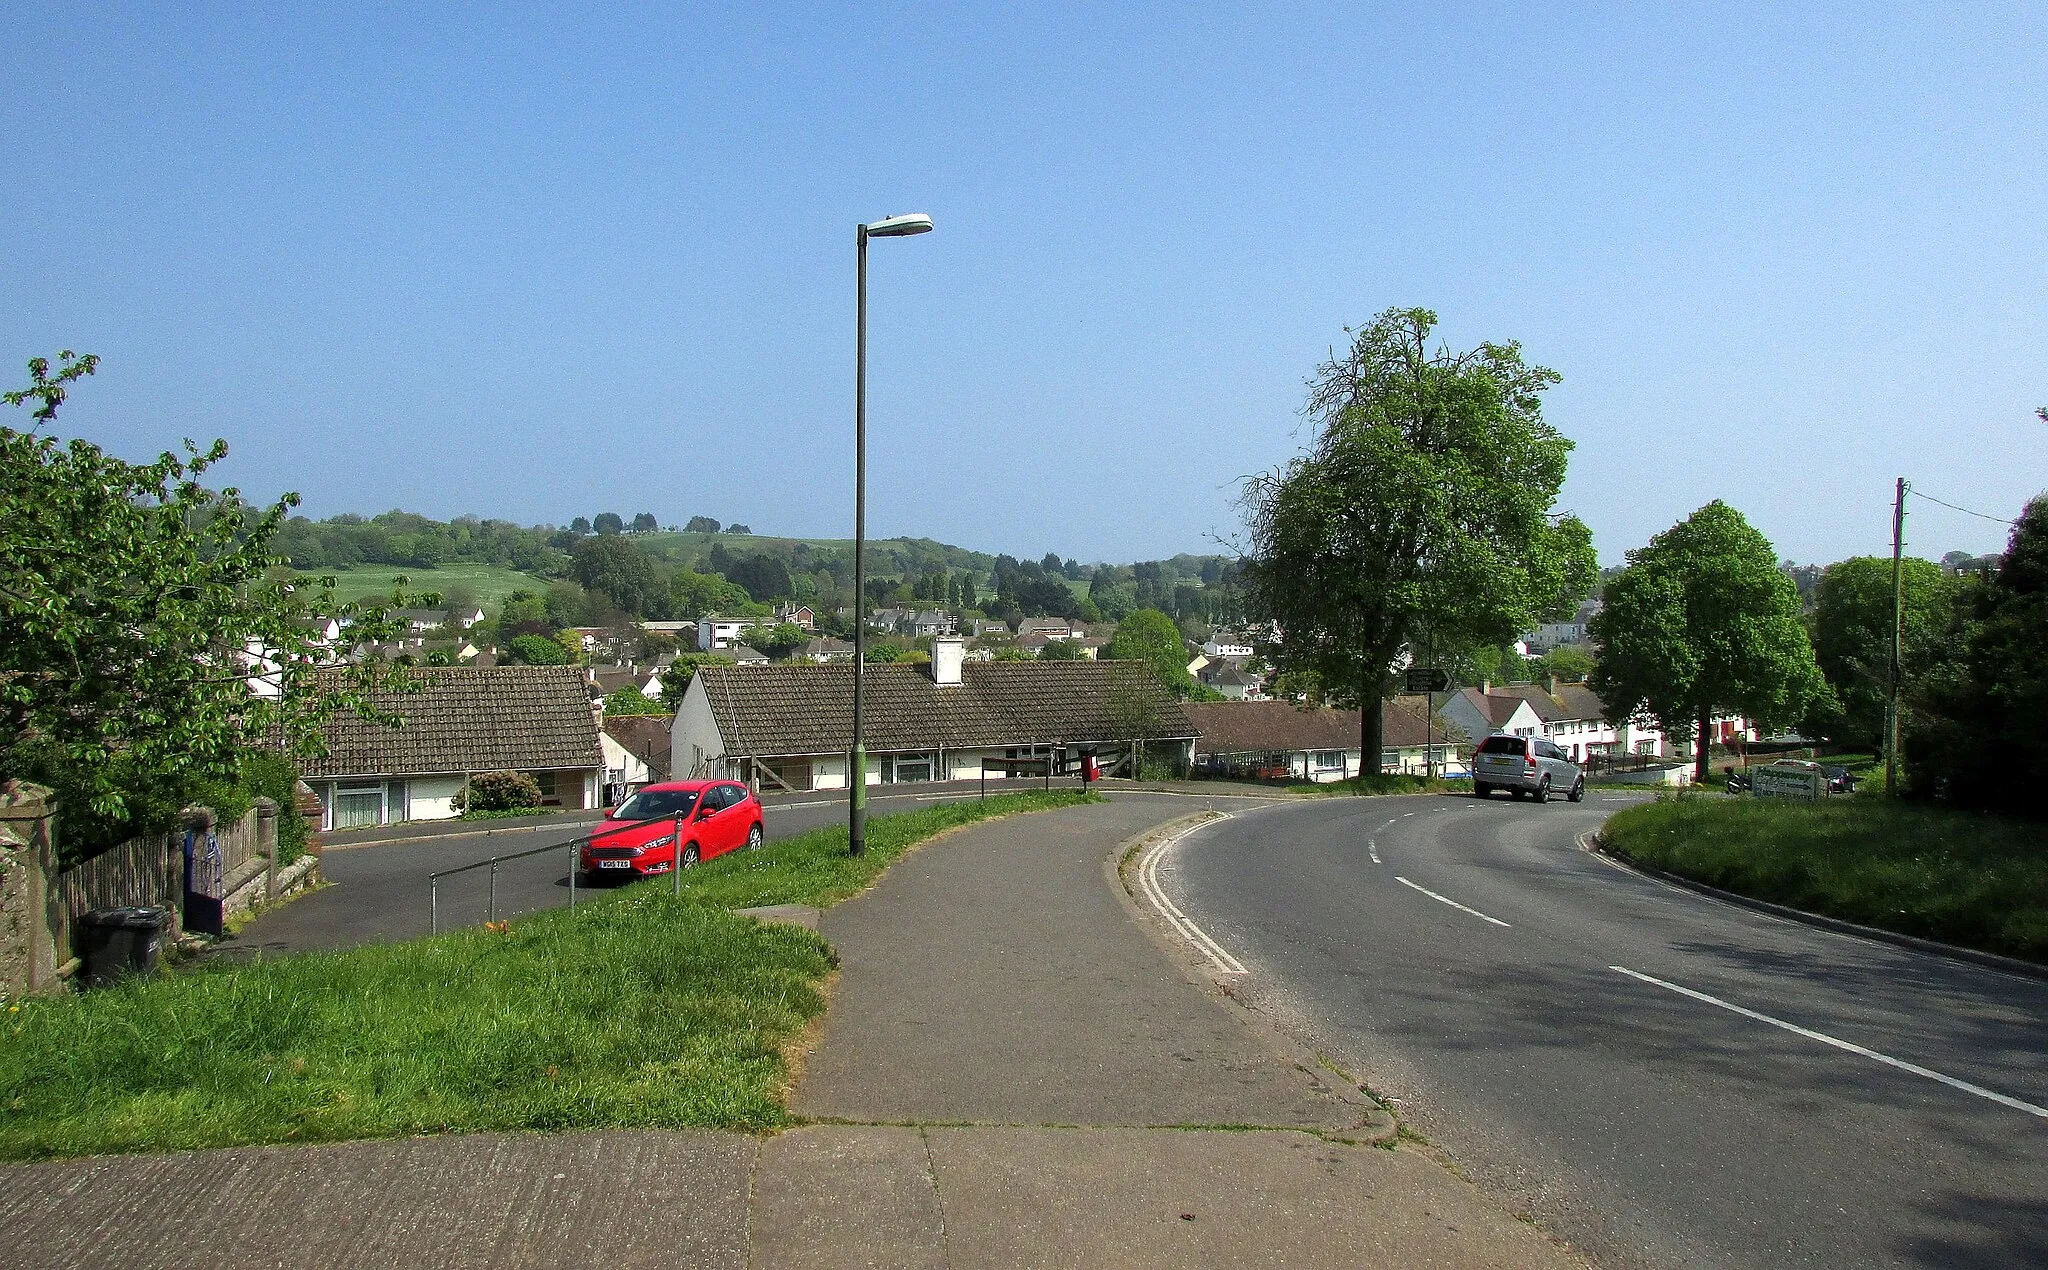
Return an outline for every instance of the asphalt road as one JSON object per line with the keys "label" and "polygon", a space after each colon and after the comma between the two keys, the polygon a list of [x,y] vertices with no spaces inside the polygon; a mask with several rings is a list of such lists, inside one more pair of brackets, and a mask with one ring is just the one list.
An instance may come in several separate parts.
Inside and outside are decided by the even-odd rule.
{"label": "asphalt road", "polygon": [[[589,832],[589,825],[555,824],[487,832],[488,823],[450,822],[447,834],[327,850],[320,868],[330,885],[256,918],[217,948],[217,955],[246,956],[327,950],[371,942],[412,938],[428,933],[430,922],[428,874],[557,843],[563,849],[501,864],[497,879],[497,912],[501,918],[569,903],[570,843]],[[844,821],[844,794],[770,795],[764,799],[764,824],[770,841]],[[439,900],[441,928],[483,922],[489,910],[490,870],[482,869],[440,881]],[[977,784],[919,785],[913,793],[870,792],[870,807],[875,814],[911,809],[923,803],[978,797]]]}
{"label": "asphalt road", "polygon": [[1580,850],[1573,840],[1627,800],[1596,790],[1584,805],[1425,797],[1282,804],[1245,812],[1190,835],[1164,857],[1165,893],[1247,968],[1233,989],[1363,1081],[1482,1184],[1604,1265],[2048,1266],[2048,983],[1788,922],[1647,879]]}

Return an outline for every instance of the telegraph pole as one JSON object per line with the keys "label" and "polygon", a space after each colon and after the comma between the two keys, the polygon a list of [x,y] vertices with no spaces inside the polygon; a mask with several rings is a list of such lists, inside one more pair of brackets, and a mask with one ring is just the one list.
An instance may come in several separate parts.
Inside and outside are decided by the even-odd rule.
{"label": "telegraph pole", "polygon": [[1897,797],[1897,757],[1901,742],[1901,717],[1899,701],[1902,675],[1901,651],[1903,627],[1902,582],[1902,551],[1907,481],[1902,477],[1897,479],[1893,523],[1892,570],[1894,609],[1890,645],[1887,715],[1888,732],[1885,767],[1887,797]]}

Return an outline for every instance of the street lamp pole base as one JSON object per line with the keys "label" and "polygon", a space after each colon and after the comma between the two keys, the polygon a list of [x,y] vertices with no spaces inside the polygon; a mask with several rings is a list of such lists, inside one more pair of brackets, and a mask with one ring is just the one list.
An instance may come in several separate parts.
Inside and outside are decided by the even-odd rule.
{"label": "street lamp pole base", "polygon": [[856,745],[849,756],[849,854],[857,856],[865,852],[865,825],[867,800],[866,765],[866,753],[864,745]]}

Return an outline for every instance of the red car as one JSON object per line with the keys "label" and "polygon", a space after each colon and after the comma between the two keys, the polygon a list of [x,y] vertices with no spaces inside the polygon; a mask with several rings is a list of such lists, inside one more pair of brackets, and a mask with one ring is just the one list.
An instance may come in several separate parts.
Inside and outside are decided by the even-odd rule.
{"label": "red car", "polygon": [[741,847],[757,848],[764,839],[762,804],[749,788],[735,781],[687,781],[649,784],[606,814],[606,822],[619,822],[615,829],[600,825],[580,853],[581,868],[592,881],[605,876],[625,880],[669,873],[676,865],[677,820],[681,820],[681,865],[685,868]]}

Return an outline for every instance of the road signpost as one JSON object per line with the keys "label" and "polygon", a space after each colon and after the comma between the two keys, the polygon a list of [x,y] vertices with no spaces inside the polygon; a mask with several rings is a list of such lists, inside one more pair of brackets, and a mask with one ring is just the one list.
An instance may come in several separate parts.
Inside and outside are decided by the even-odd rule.
{"label": "road signpost", "polygon": [[1803,801],[1819,801],[1826,794],[1826,775],[1818,766],[1798,763],[1773,763],[1754,768],[1750,772],[1753,794],[1758,797],[1769,797]]}
{"label": "road signpost", "polygon": [[[1426,779],[1434,780],[1436,773],[1436,758],[1434,750],[1434,730],[1433,725],[1434,707],[1433,694],[1449,690],[1449,671],[1439,668],[1410,666],[1405,672],[1406,688],[1409,693],[1421,693],[1425,695],[1426,740],[1425,757]],[[1363,774],[1366,757],[1361,753],[1361,775]]]}

